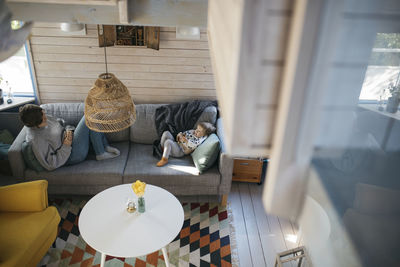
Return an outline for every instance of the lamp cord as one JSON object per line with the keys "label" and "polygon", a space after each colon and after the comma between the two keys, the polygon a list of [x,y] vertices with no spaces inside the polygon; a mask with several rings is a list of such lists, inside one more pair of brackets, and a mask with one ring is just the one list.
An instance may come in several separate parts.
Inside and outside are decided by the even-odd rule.
{"label": "lamp cord", "polygon": [[105,36],[104,25],[102,25],[103,29],[103,42],[104,50],[105,62],[106,72],[106,76],[109,76],[107,75],[108,73],[107,59],[106,48],[106,41]]}

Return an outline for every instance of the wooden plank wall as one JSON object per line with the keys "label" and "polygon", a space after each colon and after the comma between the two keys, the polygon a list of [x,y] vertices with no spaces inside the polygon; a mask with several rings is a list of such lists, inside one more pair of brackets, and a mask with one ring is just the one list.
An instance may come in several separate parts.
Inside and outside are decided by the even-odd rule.
{"label": "wooden plank wall", "polygon": [[256,1],[250,0],[246,1],[213,0],[209,1],[208,32],[213,69],[215,74],[217,93],[226,131],[226,141],[228,152],[238,156],[269,156],[278,106],[282,72],[285,65],[286,50],[292,16],[292,12],[294,4],[293,0],[268,0]]}
{"label": "wooden plank wall", "polygon": [[228,150],[233,141],[234,129],[235,93],[237,77],[237,71],[239,63],[240,37],[241,22],[242,24],[241,14],[243,7],[243,0],[236,1],[222,0],[210,0],[208,8],[208,34],[213,70],[215,75],[217,95],[220,100],[219,104],[224,118],[225,139]]}
{"label": "wooden plank wall", "polygon": [[[162,27],[160,37],[160,51],[139,47],[107,47],[107,53],[108,69],[118,77],[127,87],[131,93],[135,103],[170,103],[196,99],[216,99],[216,94],[208,47],[207,34],[205,30],[201,31],[201,39],[197,41],[176,40],[175,33],[175,28]],[[30,40],[33,59],[41,103],[60,102],[79,102],[84,100],[89,90],[100,73],[105,72],[104,55],[104,49],[98,47],[97,30],[96,25],[87,25],[87,36],[67,36],[59,29],[59,24],[51,23],[36,23]]]}
{"label": "wooden plank wall", "polygon": [[264,120],[260,126],[258,121],[254,119],[252,127],[259,125],[258,130],[254,132],[255,136],[252,147],[256,150],[262,151],[265,147],[268,151],[271,146],[277,112],[278,108],[282,75],[285,64],[285,57],[287,54],[287,46],[294,5],[294,1],[290,0],[273,0],[264,5],[264,20],[265,25],[263,28],[264,39],[265,45],[261,48],[262,52],[262,58],[260,66],[260,72],[256,94],[257,98],[254,113],[259,120]]}

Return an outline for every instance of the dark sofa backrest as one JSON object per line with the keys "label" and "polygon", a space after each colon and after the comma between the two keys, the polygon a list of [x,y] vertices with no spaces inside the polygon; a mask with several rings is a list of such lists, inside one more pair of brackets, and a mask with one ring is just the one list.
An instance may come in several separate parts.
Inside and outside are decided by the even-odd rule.
{"label": "dark sofa backrest", "polygon": [[[156,109],[165,104],[137,104],[136,107],[136,122],[131,126],[130,135],[130,140],[133,142],[143,144],[153,144],[153,142],[159,138],[157,134],[155,122],[154,118]],[[215,125],[217,118],[217,110],[215,106],[211,106],[206,108],[200,116],[197,122],[209,122]]]}

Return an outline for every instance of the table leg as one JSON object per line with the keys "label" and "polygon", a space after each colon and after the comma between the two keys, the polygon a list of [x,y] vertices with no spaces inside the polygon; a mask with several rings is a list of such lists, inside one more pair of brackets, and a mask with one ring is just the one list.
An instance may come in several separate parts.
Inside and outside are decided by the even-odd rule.
{"label": "table leg", "polygon": [[100,267],[104,267],[105,266],[105,262],[106,254],[102,253],[101,253],[101,262]]}
{"label": "table leg", "polygon": [[162,251],[164,258],[166,266],[166,267],[170,267],[169,262],[169,260],[167,252],[166,247],[164,247],[163,246]]}

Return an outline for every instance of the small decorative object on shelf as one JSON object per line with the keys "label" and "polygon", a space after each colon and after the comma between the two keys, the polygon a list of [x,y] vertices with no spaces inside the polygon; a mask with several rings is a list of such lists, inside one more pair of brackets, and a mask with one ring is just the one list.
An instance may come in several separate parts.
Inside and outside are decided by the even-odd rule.
{"label": "small decorative object on shelf", "polygon": [[144,213],[145,211],[145,200],[143,196],[145,192],[146,183],[142,182],[139,180],[136,181],[136,182],[132,184],[132,188],[134,192],[138,197],[138,210],[140,213]]}
{"label": "small decorative object on shelf", "polygon": [[388,99],[387,102],[386,111],[390,113],[395,113],[399,110],[398,109],[400,102],[400,86],[397,82],[396,85],[390,84],[388,88],[389,91],[391,95]]}
{"label": "small decorative object on shelf", "polygon": [[129,198],[127,202],[127,206],[126,208],[129,213],[134,213],[136,210],[136,206],[134,201],[130,199]]}
{"label": "small decorative object on shelf", "polygon": [[6,82],[6,88],[8,88],[8,92],[7,94],[8,100],[7,98],[7,103],[10,104],[13,102],[13,96],[11,87],[8,82],[7,80]]}
{"label": "small decorative object on shelf", "polygon": [[381,90],[379,95],[379,99],[377,101],[377,108],[379,111],[383,111],[384,109],[384,98],[385,90]]}
{"label": "small decorative object on shelf", "polygon": [[[4,103],[3,90],[0,88],[0,105]],[[1,85],[3,79],[1,75],[0,76],[0,87]]]}

